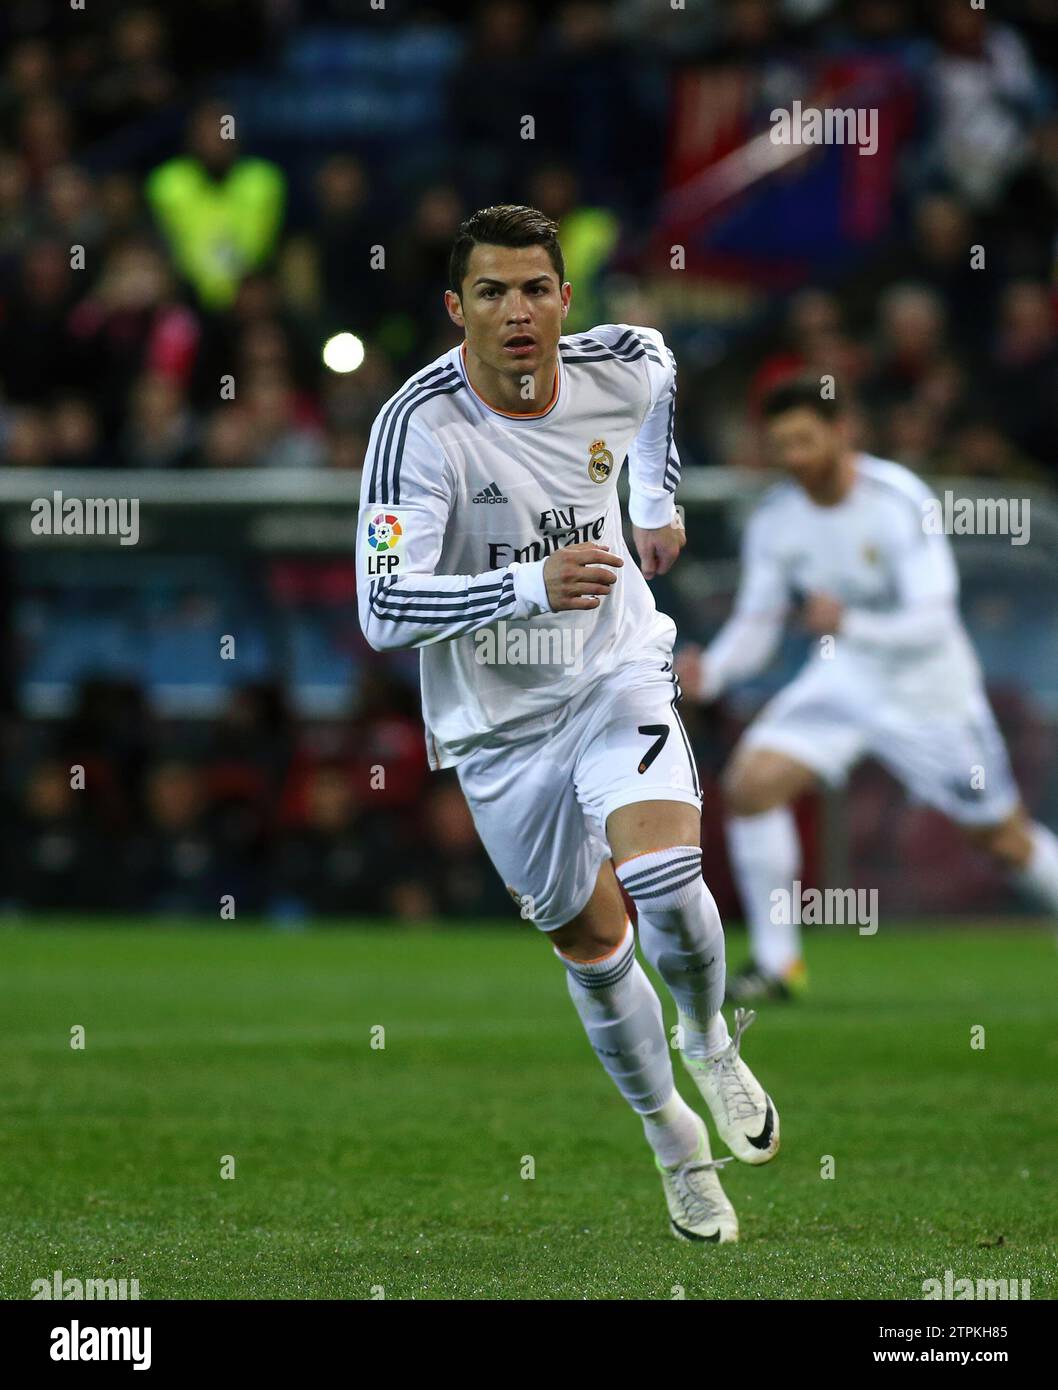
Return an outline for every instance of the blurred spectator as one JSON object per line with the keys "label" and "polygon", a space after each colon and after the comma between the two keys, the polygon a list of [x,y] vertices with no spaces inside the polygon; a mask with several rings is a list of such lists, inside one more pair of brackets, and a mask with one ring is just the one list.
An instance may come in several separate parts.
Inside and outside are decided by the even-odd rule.
{"label": "blurred spectator", "polygon": [[[492,0],[477,7],[464,57],[452,77],[449,100],[454,142],[474,189],[473,201],[480,206],[488,202],[513,201],[521,180],[524,143],[521,137],[523,117],[535,112],[542,121],[550,108],[546,99],[548,70],[541,54],[535,14],[525,0]],[[544,138],[562,138],[562,129],[555,120],[555,129],[540,132]]]}
{"label": "blurred spectator", "polygon": [[92,386],[107,437],[114,437],[120,429],[126,406],[135,404],[131,392],[144,368],[181,386],[190,379],[201,331],[194,314],[175,299],[171,276],[161,252],[149,242],[135,238],[118,245],[107,258],[95,291],[78,305],[69,318],[69,333],[77,355],[77,380],[81,386]]}
{"label": "blurred spectator", "polygon": [[136,238],[144,239],[151,230],[150,220],[142,202],[138,185],[132,175],[117,170],[100,177],[97,188],[97,204],[102,226],[102,245],[108,250],[120,242]]}
{"label": "blurred spectator", "polygon": [[69,252],[60,242],[49,239],[32,242],[24,251],[19,274],[0,307],[0,376],[11,399],[34,404],[48,398],[56,386],[71,384],[75,380],[73,346],[66,324],[75,298],[75,274],[71,269]]}
{"label": "blurred spectator", "polygon": [[14,42],[9,49],[0,84],[0,114],[6,126],[16,119],[20,108],[33,97],[52,90],[55,80],[55,65],[51,47],[44,39],[33,37]]}
{"label": "blurred spectator", "polygon": [[380,315],[384,312],[392,279],[384,270],[371,268],[372,247],[380,244],[379,219],[369,205],[368,180],[360,161],[342,154],[325,161],[315,179],[316,215],[313,238],[318,255],[325,332],[352,330],[363,336],[374,331]]}
{"label": "blurred spectator", "polygon": [[254,443],[252,421],[248,411],[232,403],[218,408],[207,419],[204,431],[204,447],[200,462],[204,467],[213,468],[247,467],[251,465]]}
{"label": "blurred spectator", "polygon": [[240,284],[230,308],[206,319],[201,347],[196,359],[192,389],[193,399],[202,409],[212,405],[218,398],[220,380],[231,374],[241,386],[259,368],[277,370],[290,374],[296,384],[298,415],[306,423],[317,423],[320,414],[315,405],[319,359],[309,348],[304,327],[281,301],[279,285],[272,274],[257,271],[249,273]]}
{"label": "blurred spectator", "polygon": [[24,159],[32,188],[39,188],[50,171],[70,161],[73,147],[69,112],[58,100],[46,95],[36,95],[28,98],[22,106],[18,120],[18,146]]}
{"label": "blurred spectator", "polygon": [[967,206],[951,193],[935,191],[921,196],[913,206],[909,240],[901,240],[854,276],[848,298],[859,313],[868,313],[889,288],[905,282],[931,289],[942,306],[950,338],[964,358],[982,354],[987,347],[988,329],[995,307],[999,247],[975,223]]}
{"label": "blurred spectator", "polygon": [[[382,351],[375,350],[367,353],[359,369],[349,374],[329,374],[323,385],[322,394],[325,416],[329,424],[336,429],[349,429],[368,434],[377,411],[395,390],[399,384],[388,357]],[[453,346],[445,332],[445,348]],[[435,356],[445,349],[438,344],[439,350]]]}
{"label": "blurred spectator", "polygon": [[[617,224],[612,205],[622,202],[637,226],[641,226],[661,187],[665,125],[664,104],[658,97],[661,77],[644,51],[621,40],[614,6],[607,0],[565,0],[558,7],[544,47],[547,98],[546,117],[537,133],[538,146],[551,158],[561,160],[579,186],[570,200],[569,209],[582,208],[585,216],[569,225],[570,247],[563,245],[564,255],[579,265],[584,256],[594,270],[615,245]],[[689,14],[679,15],[686,32],[692,22]],[[620,102],[613,99],[615,89],[622,93]]]}
{"label": "blurred spectator", "polygon": [[346,428],[339,428],[330,432],[327,439],[327,449],[326,462],[328,467],[343,470],[354,470],[362,468],[366,456],[368,436],[365,432]]}
{"label": "blurred spectator", "polygon": [[316,769],[325,765],[342,770],[358,797],[363,797],[376,812],[398,811],[417,814],[429,781],[417,693],[383,662],[370,663],[361,675],[352,709],[340,725],[302,729],[292,758],[282,802],[286,818],[297,820],[304,817],[307,782]]}
{"label": "blurred spectator", "polygon": [[765,360],[751,380],[748,395],[750,413],[757,419],[763,398],[781,381],[807,373],[832,376],[848,391],[855,390],[869,366],[867,352],[857,345],[845,330],[841,305],[835,295],[819,289],[805,289],[792,296],[787,308],[785,331],[786,345]]}
{"label": "blurred spectator", "polygon": [[129,844],[128,873],[135,900],[157,913],[209,913],[219,918],[221,894],[233,890],[222,871],[221,847],[209,817],[205,783],[200,769],[180,761],[166,761],[155,765],[147,774],[144,792],[145,823]]}
{"label": "blurred spectator", "polygon": [[74,708],[57,732],[54,742],[58,755],[66,764],[80,764],[86,769],[86,797],[94,816],[103,819],[108,828],[130,823],[149,746],[156,740],[157,730],[152,724],[143,690],[131,681],[101,677],[86,679],[79,688]]}
{"label": "blurred spectator", "polygon": [[855,40],[873,47],[889,46],[907,39],[912,28],[911,5],[908,0],[852,0],[848,7],[848,21]]}
{"label": "blurred spectator", "polygon": [[921,402],[906,401],[893,406],[884,420],[881,452],[885,457],[898,460],[908,467],[924,473],[932,466],[942,433],[937,413]]}
{"label": "blurred spectator", "polygon": [[1042,95],[1028,48],[1016,30],[994,19],[986,9],[972,7],[963,0],[937,0],[935,15],[939,49],[928,78],[937,103],[937,127],[932,155],[934,165],[973,206],[987,205],[994,200],[1005,177],[1024,162],[1028,151],[1028,135],[1033,118],[1039,115]]}
{"label": "blurred spectator", "polygon": [[[350,713],[346,738],[350,766],[358,785],[372,786],[372,803],[385,807],[415,810],[420,804],[429,779],[422,736],[417,693],[409,688],[379,662],[370,665],[361,677],[354,706]],[[376,776],[379,770],[384,774],[383,782]]]}
{"label": "blurred spectator", "polygon": [[13,410],[7,421],[3,448],[5,465],[12,467],[46,468],[52,465],[51,438],[46,415],[42,410],[28,407]]}
{"label": "blurred spectator", "polygon": [[149,7],[136,7],[115,16],[109,37],[110,50],[86,95],[82,116],[88,125],[93,138],[101,138],[160,110],[177,97],[177,80],[166,59],[167,36],[165,25],[160,15]]}
{"label": "blurred spectator", "polygon": [[1053,479],[1058,482],[1058,325],[1053,297],[1047,286],[1029,281],[1018,281],[1005,288],[1001,300],[998,336],[987,381],[997,421],[1009,438],[1030,456],[1049,467]]}
{"label": "blurred spectator", "polygon": [[1011,171],[1000,203],[992,218],[995,240],[1002,246],[1006,272],[1038,278],[1054,278],[1058,268],[1058,115],[1051,114],[1033,130],[1030,158],[1021,168]]}
{"label": "blurred spectator", "polygon": [[339,766],[323,765],[307,774],[304,796],[305,806],[303,823],[284,836],[275,866],[270,899],[274,916],[334,915],[366,915],[383,912],[388,876],[393,870],[394,824],[380,819],[376,812],[367,813],[364,796],[358,795],[347,772]]}
{"label": "blurred spectator", "polygon": [[620,223],[610,210],[600,206],[592,207],[581,203],[576,175],[568,165],[552,164],[539,169],[531,181],[528,201],[558,223],[566,276],[576,287],[564,328],[567,333],[581,332],[603,320],[602,298],[599,281],[618,243]]}
{"label": "blurred spectator", "polygon": [[458,918],[497,917],[518,920],[518,910],[483,849],[462,792],[453,774],[433,774],[425,805],[425,834],[416,846],[415,855],[402,863],[402,871],[388,898],[388,908],[396,915],[404,918],[450,916]]}
{"label": "blurred spectator", "polygon": [[85,247],[86,253],[94,252],[101,240],[103,231],[103,219],[95,203],[94,189],[88,177],[75,164],[61,164],[50,170],[44,182],[43,193],[43,226],[45,233],[62,240],[64,245]]}
{"label": "blurred spectator", "polygon": [[885,411],[901,404],[912,403],[930,408],[943,418],[958,402],[964,384],[948,345],[944,305],[936,292],[921,286],[902,284],[893,287],[882,296],[879,317],[879,337],[875,365],[863,382],[862,393],[866,404],[876,411]]}
{"label": "blurred spectator", "polygon": [[98,417],[91,403],[83,396],[69,394],[58,397],[53,403],[50,412],[51,438],[51,461],[58,468],[98,467],[103,461]]}
{"label": "blurred spectator", "polygon": [[278,167],[264,160],[240,155],[237,139],[225,137],[228,122],[234,119],[221,103],[207,101],[195,109],[190,122],[187,155],[173,158],[153,171],[147,183],[147,196],[178,268],[207,310],[222,309],[233,301],[242,278],[249,271],[266,263],[274,252],[282,223],[286,181]]}
{"label": "blurred spectator", "polygon": [[0,149],[0,261],[21,252],[30,234],[32,219],[27,197],[28,185],[27,171],[23,160],[13,152]]}
{"label": "blurred spectator", "polygon": [[249,795],[260,795],[271,807],[280,791],[294,747],[294,727],[281,686],[271,681],[233,689],[227,706],[212,732],[210,757],[211,781],[214,787],[237,788]]}
{"label": "blurred spectator", "polygon": [[459,334],[448,318],[443,299],[444,289],[448,287],[448,263],[452,244],[465,210],[454,187],[442,184],[427,189],[418,199],[410,223],[396,236],[385,286],[387,302],[390,308],[378,329],[379,341],[394,359],[408,365],[422,361],[428,350],[426,345],[439,332],[445,334],[450,345],[459,340]]}
{"label": "blurred spectator", "polygon": [[158,370],[150,370],[142,375],[130,394],[131,412],[120,442],[119,458],[126,466],[134,468],[161,468],[184,467],[193,461],[197,440],[197,429],[180,384],[171,377]]}
{"label": "blurred spectator", "polygon": [[224,712],[211,732],[208,753],[204,764],[217,839],[222,851],[224,875],[230,891],[245,908],[260,912],[268,901],[272,843],[277,802],[294,739],[282,690],[274,683],[262,683],[235,689]]}
{"label": "blurred spectator", "polygon": [[936,462],[936,469],[939,473],[1007,480],[1022,477],[1045,481],[1046,471],[1035,466],[1017,451],[1009,439],[1004,435],[987,409],[979,406],[966,409],[952,425],[950,447]]}
{"label": "blurred spectator", "polygon": [[35,765],[24,784],[18,814],[8,827],[4,842],[4,894],[18,906],[31,910],[91,911],[116,906],[119,895],[102,837],[85,816],[85,791],[71,788],[71,769],[53,760]]}
{"label": "blurred spectator", "polygon": [[252,432],[251,462],[255,467],[274,468],[308,468],[322,466],[325,457],[323,439],[320,430],[303,425],[297,418],[295,394],[290,378],[281,370],[260,367],[251,377],[245,388],[244,398]]}

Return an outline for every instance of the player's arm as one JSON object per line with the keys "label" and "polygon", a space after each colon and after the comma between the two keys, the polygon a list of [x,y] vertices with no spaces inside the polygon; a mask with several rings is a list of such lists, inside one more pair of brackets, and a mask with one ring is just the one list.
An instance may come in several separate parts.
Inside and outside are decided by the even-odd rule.
{"label": "player's arm", "polygon": [[629,514],[633,527],[633,535],[644,576],[648,579],[668,572],[687,539],[676,513],[675,495],[680,476],[680,461],[673,434],[676,385],[676,362],[659,331],[649,328],[632,329],[643,345],[648,394],[647,409],[639,431],[629,451]]}
{"label": "player's arm", "polygon": [[[855,642],[881,650],[913,651],[931,648],[944,638],[958,619],[958,573],[947,537],[929,533],[909,509],[906,521],[895,535],[891,560],[899,604],[892,611],[882,612],[837,605],[825,628]],[[819,624],[808,624],[818,631]]]}
{"label": "player's arm", "polygon": [[363,471],[356,545],[358,604],[361,627],[368,642],[376,651],[416,647],[454,639],[503,618],[514,619],[541,611],[542,582],[531,566],[510,566],[474,575],[444,575],[435,573],[454,504],[452,486],[445,459],[427,431],[412,420],[403,436],[393,439],[383,411],[373,427]]}
{"label": "player's arm", "polygon": [[715,699],[727,687],[755,676],[771,662],[780,640],[790,603],[789,586],[780,559],[773,548],[767,517],[757,514],[748,525],[742,542],[742,573],[732,615],[704,651],[694,646],[685,646],[677,656],[676,670],[681,686],[690,698],[705,701]]}
{"label": "player's arm", "polygon": [[411,424],[402,442],[385,441],[381,416],[373,428],[362,479],[356,550],[359,619],[367,641],[376,650],[419,647],[457,638],[504,619],[524,619],[553,611],[596,607],[616,578],[601,565],[621,566],[621,558],[596,545],[573,545],[537,562],[512,564],[473,575],[436,574],[454,502],[453,492],[445,461],[426,431]]}

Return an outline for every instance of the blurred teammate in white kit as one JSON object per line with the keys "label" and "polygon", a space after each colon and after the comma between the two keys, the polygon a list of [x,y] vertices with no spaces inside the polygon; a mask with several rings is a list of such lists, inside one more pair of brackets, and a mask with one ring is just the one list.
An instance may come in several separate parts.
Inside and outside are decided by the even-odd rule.
{"label": "blurred teammate in white kit", "polygon": [[723,777],[728,846],[749,929],[752,959],[727,981],[729,999],[794,998],[807,983],[799,925],[783,907],[800,873],[801,852],[790,803],[819,782],[839,787],[860,758],[871,755],[894,775],[913,798],[937,808],[962,827],[974,843],[1006,865],[1022,887],[1058,916],[1058,840],[1048,828],[1030,820],[1019,798],[1004,744],[983,688],[982,674],[958,612],[958,576],[949,540],[932,522],[934,497],[924,482],[904,466],[854,450],[848,417],[837,401],[822,396],[819,380],[797,380],[777,387],[763,405],[769,448],[789,478],[769,491],[751,516],[743,538],[741,580],[732,616],[707,648],[682,647],[675,658],[678,677],[686,696],[704,702],[764,669],[776,650],[787,617],[801,604],[801,622],[821,640],[800,674],[765,706],[740,739]]}

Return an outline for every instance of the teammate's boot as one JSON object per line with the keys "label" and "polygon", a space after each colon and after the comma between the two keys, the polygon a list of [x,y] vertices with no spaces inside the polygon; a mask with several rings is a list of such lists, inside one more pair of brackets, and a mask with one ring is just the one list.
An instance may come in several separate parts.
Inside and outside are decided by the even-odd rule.
{"label": "teammate's boot", "polygon": [[759,1165],[771,1160],[779,1150],[780,1134],[779,1117],[774,1105],[739,1054],[741,1036],[756,1017],[755,1012],[739,1008],[735,1013],[735,1031],[728,1045],[716,1056],[708,1060],[694,1059],[681,1052],[682,1060],[708,1107],[721,1138],[737,1158],[748,1164]]}
{"label": "teammate's boot", "polygon": [[807,988],[807,972],[803,960],[797,960],[779,975],[768,974],[752,962],[728,977],[726,989],[725,1002],[739,1004],[755,1003],[761,1001],[789,1002],[801,996]]}
{"label": "teammate's boot", "polygon": [[665,1168],[656,1157],[655,1162],[661,1174],[673,1235],[681,1240],[708,1243],[730,1243],[738,1241],[738,1221],[733,1207],[720,1185],[716,1170],[732,1160],[728,1158],[712,1159],[708,1133],[704,1121],[695,1116],[699,1131],[699,1147],[691,1158],[672,1168]]}

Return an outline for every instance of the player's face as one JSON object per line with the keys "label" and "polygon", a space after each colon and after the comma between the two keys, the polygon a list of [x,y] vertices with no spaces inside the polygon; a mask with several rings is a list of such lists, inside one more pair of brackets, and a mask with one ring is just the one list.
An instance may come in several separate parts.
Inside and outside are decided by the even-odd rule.
{"label": "player's face", "polygon": [[571,284],[561,285],[546,249],[540,246],[517,248],[480,244],[472,248],[460,298],[450,293],[446,297],[451,318],[465,330],[468,348],[487,365],[499,371],[509,371],[516,375],[532,371],[554,356],[571,297]]}
{"label": "player's face", "polygon": [[797,407],[767,421],[767,444],[772,460],[804,487],[810,490],[826,481],[837,465],[846,446],[844,428],[840,422],[829,422],[808,407]]}

